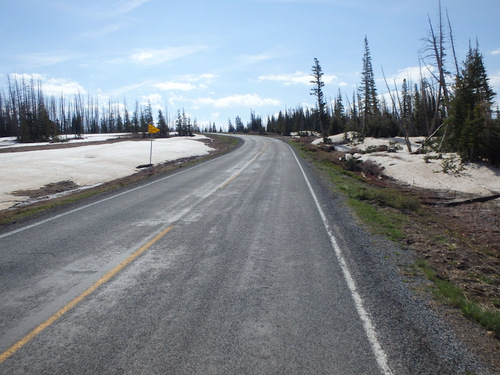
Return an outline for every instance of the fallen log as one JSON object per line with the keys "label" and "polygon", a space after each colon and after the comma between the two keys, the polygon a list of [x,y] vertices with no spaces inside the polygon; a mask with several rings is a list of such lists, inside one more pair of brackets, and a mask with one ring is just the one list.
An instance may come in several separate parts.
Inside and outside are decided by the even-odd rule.
{"label": "fallen log", "polygon": [[152,164],[142,164],[138,166],[137,165],[136,169],[149,168],[153,167],[152,166]]}
{"label": "fallen log", "polygon": [[500,198],[500,194],[493,194],[493,195],[478,197],[468,199],[459,201],[454,201],[443,203],[442,204],[442,205],[452,207],[464,204],[479,202],[484,202]]}

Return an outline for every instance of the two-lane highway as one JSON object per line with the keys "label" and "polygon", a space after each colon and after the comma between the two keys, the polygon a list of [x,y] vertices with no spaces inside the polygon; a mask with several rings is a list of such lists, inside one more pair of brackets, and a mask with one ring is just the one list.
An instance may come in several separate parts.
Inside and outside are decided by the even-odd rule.
{"label": "two-lane highway", "polygon": [[[356,248],[340,231],[344,222],[353,220],[342,208],[337,210],[327,194],[317,193],[309,171],[286,143],[276,139],[246,136],[242,147],[229,154],[150,182],[0,234],[0,374],[376,374],[447,373],[468,365],[456,358],[448,362],[430,350],[420,337],[409,337],[401,328],[404,314],[396,310],[379,324],[376,297],[363,295],[368,285],[377,285],[357,276],[365,265],[356,262]],[[424,348],[428,363],[417,353]],[[367,235],[360,228],[353,237]]]}

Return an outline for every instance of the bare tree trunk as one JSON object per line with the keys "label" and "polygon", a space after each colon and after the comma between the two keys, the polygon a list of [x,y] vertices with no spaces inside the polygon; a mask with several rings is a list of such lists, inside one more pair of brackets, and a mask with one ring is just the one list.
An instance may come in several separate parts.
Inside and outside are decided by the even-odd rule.
{"label": "bare tree trunk", "polygon": [[[402,110],[401,103],[399,99],[399,94],[397,97],[399,106],[399,112],[398,112],[395,100],[392,94],[386,79],[385,74],[383,69],[382,67],[382,72],[386,86],[392,102],[394,110],[398,119],[398,124],[403,133],[406,145],[409,153],[413,152],[412,151],[411,147],[411,143],[409,140],[408,134],[408,130],[406,125],[406,121],[402,118],[401,114]],[[396,94],[397,95],[397,87],[395,82]]]}
{"label": "bare tree trunk", "polygon": [[447,10],[446,12],[447,18],[449,31],[450,37],[450,41],[453,55],[456,72],[457,77],[460,73],[455,49],[454,39],[451,24]]}
{"label": "bare tree trunk", "polygon": [[[441,6],[441,2],[439,2],[439,35],[436,36],[430,19],[429,17],[430,33],[430,37],[431,49],[433,50],[433,54],[436,60],[436,64],[438,71],[439,77],[437,78],[438,82],[438,88],[437,103],[434,116],[431,125],[430,133],[434,133],[438,127],[437,123],[439,118],[439,113],[443,105],[445,116],[448,112],[449,96],[449,91],[446,82],[446,73],[444,63],[444,58],[445,54],[443,24]],[[439,148],[440,150],[446,135],[446,126],[445,131],[440,143]],[[441,103],[442,99],[444,103]]]}

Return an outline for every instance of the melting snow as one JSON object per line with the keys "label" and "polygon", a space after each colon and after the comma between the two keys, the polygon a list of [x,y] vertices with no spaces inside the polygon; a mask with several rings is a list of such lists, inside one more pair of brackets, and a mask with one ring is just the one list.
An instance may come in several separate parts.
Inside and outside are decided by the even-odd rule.
{"label": "melting snow", "polygon": [[[79,147],[0,153],[0,209],[4,209],[27,200],[27,197],[12,196],[12,192],[19,190],[37,189],[47,184],[61,181],[70,180],[83,187],[101,183],[133,174],[137,171],[136,167],[141,164],[149,164],[151,142],[147,139],[135,141],[125,141],[113,143],[94,145],[90,144]],[[208,137],[198,135],[190,138],[180,137],[153,139],[152,163],[157,164],[186,157],[207,155],[212,149],[203,142],[198,141]],[[117,137],[117,135],[96,135],[87,137],[83,140],[75,140],[70,142],[83,141],[99,141]],[[0,144],[4,147],[15,140],[2,138]]]}

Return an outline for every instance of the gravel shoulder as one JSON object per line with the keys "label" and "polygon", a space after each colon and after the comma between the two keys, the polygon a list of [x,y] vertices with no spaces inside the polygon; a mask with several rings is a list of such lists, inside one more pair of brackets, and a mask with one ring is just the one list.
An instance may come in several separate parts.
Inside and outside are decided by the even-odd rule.
{"label": "gravel shoulder", "polygon": [[[366,287],[364,294],[373,306],[375,312],[395,317],[401,326],[395,330],[410,333],[418,342],[430,344],[429,351],[422,350],[422,361],[436,361],[436,373],[453,373],[450,368],[459,369],[463,373],[500,374],[500,339],[493,333],[466,319],[458,309],[438,301],[433,294],[432,285],[415,264],[417,260],[425,260],[438,276],[451,282],[464,290],[467,298],[493,311],[498,311],[500,294],[500,199],[451,205],[450,202],[466,202],[477,195],[438,190],[410,187],[388,178],[381,179],[374,176],[364,176],[378,186],[394,188],[419,197],[430,221],[424,223],[417,216],[409,214],[410,224],[404,228],[405,240],[401,243],[394,243],[370,234],[371,241],[357,246],[352,258],[357,260],[358,276]],[[316,168],[317,183],[334,192],[336,188],[325,173]],[[355,223],[351,229],[345,221],[338,224],[342,229],[338,232],[347,233],[355,231],[355,227],[362,224],[351,214]],[[348,235],[353,243],[361,242],[362,234]],[[387,343],[400,343],[405,338],[403,334],[400,338],[387,338]],[[434,358],[433,345],[442,353],[442,359]],[[333,193],[332,202],[342,201],[342,197]],[[380,318],[376,324],[384,328],[385,319]],[[415,344],[409,342],[405,346],[410,352]],[[438,367],[443,361],[452,367]],[[414,353],[408,353],[409,357],[421,355]],[[411,365],[418,369],[418,362]]]}

